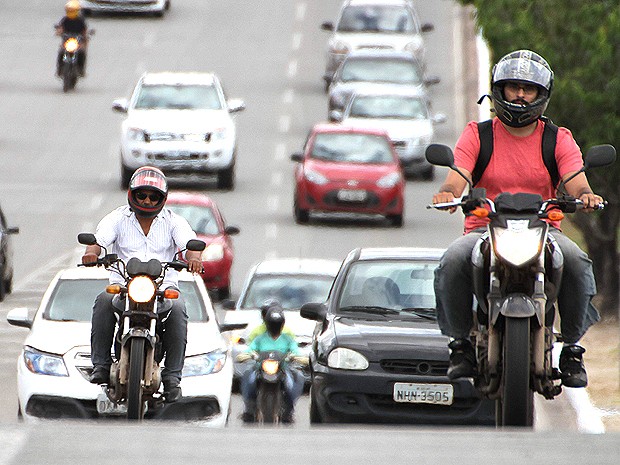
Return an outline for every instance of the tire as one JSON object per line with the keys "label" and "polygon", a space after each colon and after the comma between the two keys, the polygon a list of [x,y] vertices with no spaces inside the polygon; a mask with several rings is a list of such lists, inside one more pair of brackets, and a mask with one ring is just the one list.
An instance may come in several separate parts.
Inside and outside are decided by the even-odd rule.
{"label": "tire", "polygon": [[299,208],[297,201],[295,198],[294,203],[294,214],[295,220],[297,224],[307,224],[309,221],[309,210]]}
{"label": "tire", "polygon": [[142,420],[144,413],[144,403],[142,397],[142,382],[144,374],[145,358],[145,339],[141,338],[133,338],[131,341],[129,360],[129,370],[127,392],[127,420]]}
{"label": "tire", "polygon": [[4,280],[4,268],[0,267],[0,302],[4,300],[6,296],[7,292],[6,284]]}
{"label": "tire", "polygon": [[122,190],[128,189],[130,180],[133,174],[133,171],[121,164],[121,176],[120,185]]}
{"label": "tire", "polygon": [[501,400],[500,426],[515,426],[532,427],[534,415],[533,408],[533,393],[530,382],[530,320],[526,318],[506,318],[503,346],[503,358]]}
{"label": "tire", "polygon": [[396,215],[387,215],[386,217],[387,219],[393,227],[402,227],[404,223],[404,219],[402,214],[398,214]]}
{"label": "tire", "polygon": [[63,76],[63,92],[68,92],[74,88],[77,80],[75,73],[74,73],[67,64],[63,68],[62,78]]}
{"label": "tire", "polygon": [[217,296],[218,300],[222,300],[226,299],[230,297],[230,290],[229,286],[226,286],[226,287],[218,289],[217,292]]}
{"label": "tire", "polygon": [[233,164],[228,168],[218,172],[217,175],[217,189],[231,190],[234,188],[235,172],[235,165]]}
{"label": "tire", "polygon": [[265,383],[261,383],[257,397],[257,404],[260,415],[259,416],[264,424],[272,424],[278,421],[281,403],[280,396],[280,388],[279,384]]}
{"label": "tire", "polygon": [[423,172],[421,176],[423,180],[431,181],[434,180],[435,176],[435,174],[434,167],[432,166]]}

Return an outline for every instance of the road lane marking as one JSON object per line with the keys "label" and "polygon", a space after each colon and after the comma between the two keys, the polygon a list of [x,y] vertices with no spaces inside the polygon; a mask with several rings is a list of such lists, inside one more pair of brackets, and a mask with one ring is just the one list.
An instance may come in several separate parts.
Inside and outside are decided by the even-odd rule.
{"label": "road lane marking", "polygon": [[276,146],[274,158],[277,161],[281,161],[285,159],[286,157],[286,147],[284,143],[280,142]]}
{"label": "road lane marking", "polygon": [[296,21],[300,22],[304,22],[307,6],[306,2],[301,2],[296,5]]}
{"label": "road lane marking", "polygon": [[298,63],[296,59],[293,59],[289,62],[288,67],[287,74],[289,78],[293,78],[297,75]]}
{"label": "road lane marking", "polygon": [[274,223],[270,223],[265,226],[265,235],[267,239],[276,239],[278,234],[278,226]]}
{"label": "road lane marking", "polygon": [[281,115],[279,121],[279,132],[283,133],[287,133],[289,131],[290,127],[290,121],[291,119],[289,115]]}
{"label": "road lane marking", "polygon": [[301,45],[301,41],[303,36],[301,33],[297,32],[293,34],[292,43],[292,48],[294,51],[299,50]]}

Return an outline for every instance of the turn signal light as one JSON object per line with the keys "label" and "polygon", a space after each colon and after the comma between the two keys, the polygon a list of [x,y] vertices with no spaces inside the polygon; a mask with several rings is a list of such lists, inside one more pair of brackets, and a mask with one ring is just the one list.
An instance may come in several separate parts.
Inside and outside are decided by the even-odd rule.
{"label": "turn signal light", "polygon": [[549,220],[554,221],[561,221],[565,216],[563,212],[555,210],[548,212],[547,217]]}
{"label": "turn signal light", "polygon": [[121,286],[118,284],[114,284],[106,286],[106,292],[110,294],[120,294],[121,290]]}
{"label": "turn signal light", "polygon": [[169,288],[164,291],[164,298],[173,299],[178,299],[180,294],[178,290]]}
{"label": "turn signal light", "polygon": [[490,212],[486,209],[481,207],[476,207],[471,213],[475,216],[479,217],[480,218],[484,218],[488,217],[489,213]]}

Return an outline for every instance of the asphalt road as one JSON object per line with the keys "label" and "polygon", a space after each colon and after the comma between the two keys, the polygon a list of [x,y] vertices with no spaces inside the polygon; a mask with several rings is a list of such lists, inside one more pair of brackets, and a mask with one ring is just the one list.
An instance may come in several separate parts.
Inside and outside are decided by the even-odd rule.
{"label": "asphalt road", "polygon": [[[578,460],[571,447],[577,442],[585,443],[582,456],[601,464],[618,453],[619,438],[608,435],[578,435],[579,426],[566,397],[537,406],[537,433],[521,434],[442,429],[391,428],[309,428],[306,396],[299,401],[296,427],[260,430],[243,427],[236,417],[240,410],[240,399],[235,395],[230,425],[225,431],[209,431],[190,425],[115,426],[111,428],[67,422],[31,426],[16,423],[15,361],[26,331],[3,322],[7,311],[19,305],[34,309],[49,280],[59,268],[74,265],[81,249],[76,242],[77,232],[92,230],[106,212],[125,202],[126,195],[119,187],[119,152],[120,116],[110,110],[113,98],[127,97],[140,74],[147,70],[191,70],[214,71],[221,77],[229,97],[244,98],[248,109],[238,115],[239,152],[236,189],[225,193],[207,185],[204,190],[216,200],[230,224],[239,225],[242,234],[235,237],[236,260],[233,270],[232,294],[237,293],[247,270],[259,260],[272,257],[303,256],[341,259],[355,246],[446,246],[461,230],[462,218],[424,209],[445,174],[440,169],[435,182],[410,181],[407,185],[405,223],[403,229],[389,228],[382,221],[321,218],[304,227],[295,224],[292,217],[293,165],[288,156],[301,148],[311,125],[326,118],[327,107],[322,78],[327,34],[319,29],[320,22],[335,19],[340,0],[271,0],[267,2],[176,0],[164,19],[105,15],[88,20],[96,32],[90,44],[88,76],[79,82],[75,93],[63,94],[60,81],[53,76],[58,41],[51,26],[60,18],[64,1],[34,0],[17,3],[4,2],[0,10],[0,42],[4,64],[0,76],[0,156],[0,201],[10,224],[21,227],[15,242],[15,292],[0,304],[0,438],[0,463],[82,463],[89,453],[101,464],[122,459],[144,464],[152,453],[160,459],[220,463],[238,460],[268,461],[274,444],[282,446],[275,457],[300,461],[336,459],[344,463],[368,463],[410,460],[429,464],[456,458],[461,463],[490,462],[493,457],[507,463],[520,456],[530,463],[542,463],[542,459]],[[448,121],[437,128],[437,142],[453,144],[467,119],[472,118],[464,87],[471,84],[472,56],[463,41],[469,36],[462,26],[463,10],[449,0],[421,0],[417,2],[422,20],[435,23],[435,30],[427,35],[429,73],[441,75],[441,83],[432,88],[434,110],[448,115]],[[116,437],[132,437],[113,458],[105,456]]]}

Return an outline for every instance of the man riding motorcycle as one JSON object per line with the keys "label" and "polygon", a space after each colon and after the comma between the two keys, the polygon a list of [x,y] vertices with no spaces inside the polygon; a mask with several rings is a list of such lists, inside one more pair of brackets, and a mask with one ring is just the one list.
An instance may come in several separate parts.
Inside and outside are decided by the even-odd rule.
{"label": "man riding motorcycle", "polygon": [[[254,328],[249,333],[246,339],[246,344],[250,344],[256,337],[262,334],[267,332],[267,329],[265,319],[268,310],[272,307],[282,309],[281,305],[278,300],[273,299],[269,299],[260,307],[262,323]],[[295,340],[295,335],[291,329],[285,325],[282,330],[282,334],[286,334]]]}
{"label": "man riding motorcycle", "polygon": [[[492,120],[493,155],[475,186],[486,188],[487,197],[493,199],[501,192],[523,192],[539,194],[544,198],[556,197],[556,187],[543,160],[543,129],[550,123],[543,115],[549,101],[553,85],[553,72],[547,62],[537,53],[527,50],[517,50],[501,58],[492,70],[492,101],[496,115]],[[473,323],[472,304],[472,277],[471,252],[489,220],[467,215],[465,219],[465,234],[457,239],[448,247],[436,271],[435,286],[439,324],[443,333],[454,339],[449,344],[451,351],[448,375],[451,379],[475,376],[477,367],[475,352],[469,338]],[[559,246],[564,256],[564,269],[558,300],[562,336],[564,343],[559,362],[563,385],[569,387],[586,387],[587,379],[583,358],[584,349],[577,344],[588,328],[601,318],[590,300],[596,293],[592,264],[586,253],[560,231],[560,221],[550,221],[550,234]],[[566,180],[583,166],[581,151],[568,128],[558,127],[555,145],[555,162],[560,179]],[[481,136],[476,122],[469,122],[457,142],[454,152],[454,164],[471,180],[481,149]],[[589,212],[604,201],[601,197],[593,193],[585,174],[581,173],[564,185],[568,194],[583,201],[585,210]],[[451,169],[439,192],[433,196],[433,204],[448,202],[462,195],[468,183]]]}
{"label": "man riding motorcycle", "polygon": [[[97,245],[87,246],[82,259],[83,264],[95,263],[102,250],[100,246],[105,247],[125,262],[134,257],[147,261],[154,258],[161,261],[171,261],[178,250],[184,248],[190,239],[195,239],[196,235],[185,219],[164,208],[168,191],[167,179],[159,169],[147,165],[137,169],[130,180],[128,192],[128,205],[117,208],[101,220],[96,231]],[[184,362],[187,339],[187,316],[183,299],[168,300],[160,309],[160,319],[163,323],[162,345],[166,358],[162,375],[165,400],[172,403],[181,397],[180,381]],[[108,384],[112,360],[110,351],[118,317],[125,305],[104,291],[97,297],[93,308],[91,338],[91,358],[93,365],[91,384]],[[190,273],[199,273],[203,270],[200,252],[187,250],[185,255]],[[177,271],[169,270],[161,289],[172,288],[178,289]],[[111,271],[110,283],[124,283],[122,276]]]}
{"label": "man riding motorcycle", "polygon": [[[257,335],[249,345],[246,352],[238,356],[238,361],[249,360],[254,353],[269,351],[277,351],[288,355],[299,356],[299,349],[294,337],[282,332],[285,322],[284,312],[278,304],[272,304],[266,311],[264,318],[264,323],[266,327],[266,332]],[[286,364],[283,369],[286,376],[284,386],[284,411],[281,421],[285,423],[292,423],[294,419],[294,404],[303,392],[304,381],[302,376],[290,364]],[[240,386],[245,406],[242,418],[244,422],[249,423],[256,421],[255,417],[257,393],[256,387],[257,381],[255,370],[250,369],[245,371],[241,380]]]}
{"label": "man riding motorcycle", "polygon": [[[81,7],[78,0],[69,0],[65,5],[66,15],[55,25],[56,35],[62,36],[63,34],[80,35],[82,39],[81,45],[78,51],[78,63],[80,76],[85,76],[87,41],[87,35],[88,29],[87,24],[84,18],[80,13]],[[61,69],[63,53],[63,49],[61,46],[57,57],[56,76],[61,76]]]}

